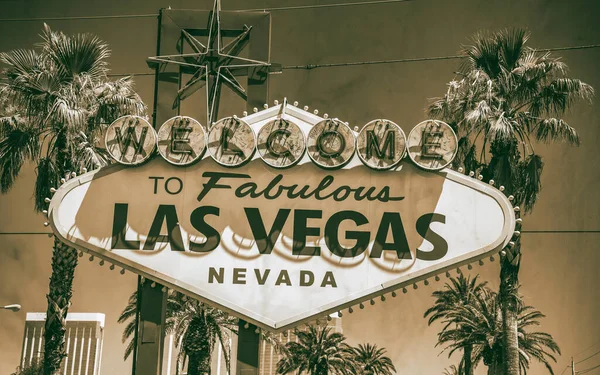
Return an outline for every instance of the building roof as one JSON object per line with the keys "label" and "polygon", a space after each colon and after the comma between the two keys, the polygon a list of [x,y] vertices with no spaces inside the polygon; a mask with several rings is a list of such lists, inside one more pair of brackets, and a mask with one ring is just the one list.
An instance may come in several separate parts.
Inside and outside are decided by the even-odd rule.
{"label": "building roof", "polygon": [[[95,321],[100,323],[100,327],[104,329],[105,319],[105,314],[101,313],[68,313],[65,321]],[[28,312],[26,315],[26,321],[46,321],[46,313],[36,312]]]}

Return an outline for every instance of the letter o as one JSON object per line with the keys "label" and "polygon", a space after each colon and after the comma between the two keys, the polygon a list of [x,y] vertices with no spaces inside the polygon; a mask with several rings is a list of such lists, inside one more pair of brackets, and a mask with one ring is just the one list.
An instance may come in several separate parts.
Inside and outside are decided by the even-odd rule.
{"label": "letter o", "polygon": [[336,119],[327,119],[318,123],[311,128],[307,137],[307,144],[308,154],[311,160],[320,167],[328,169],[335,168],[340,168],[350,161],[355,151],[355,141],[353,132],[346,124]]}
{"label": "letter o", "polygon": [[[174,195],[178,194],[182,191],[183,187],[183,183],[182,180],[177,177],[171,177],[167,179],[166,178],[164,187],[166,192],[169,194]],[[177,191],[173,192],[169,190],[169,182],[171,181],[174,180],[178,181],[179,185],[179,187]]]}

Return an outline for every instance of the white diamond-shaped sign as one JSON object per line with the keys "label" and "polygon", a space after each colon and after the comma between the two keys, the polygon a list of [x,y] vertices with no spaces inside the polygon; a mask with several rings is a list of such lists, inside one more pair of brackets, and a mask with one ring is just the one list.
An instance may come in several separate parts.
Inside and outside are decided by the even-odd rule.
{"label": "white diamond-shaped sign", "polygon": [[[68,244],[179,291],[212,304],[261,327],[277,331],[337,311],[497,252],[510,241],[515,223],[513,208],[503,194],[491,186],[448,169],[436,172],[423,171],[405,160],[391,170],[379,171],[365,166],[356,155],[342,169],[330,170],[318,167],[305,154],[297,164],[286,169],[277,169],[265,163],[257,152],[245,166],[229,168],[217,163],[207,153],[199,163],[185,167],[175,166],[158,157],[139,167],[115,165],[71,179],[55,193],[48,214],[55,233]],[[272,124],[277,116],[297,124],[305,133],[322,118],[289,105],[283,114],[278,106],[243,118],[257,134],[264,124]]]}

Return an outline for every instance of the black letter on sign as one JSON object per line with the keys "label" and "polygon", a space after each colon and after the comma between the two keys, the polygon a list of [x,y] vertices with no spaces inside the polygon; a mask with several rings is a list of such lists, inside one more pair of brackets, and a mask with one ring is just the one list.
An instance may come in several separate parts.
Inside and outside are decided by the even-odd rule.
{"label": "black letter on sign", "polygon": [[320,255],[320,247],[306,247],[306,236],[320,236],[320,228],[316,227],[307,227],[307,218],[322,218],[322,211],[318,210],[306,210],[296,209],[294,212],[293,246],[293,255],[305,255],[316,256]]}
{"label": "black letter on sign", "polygon": [[266,281],[271,270],[269,269],[267,269],[265,270],[263,275],[260,274],[260,269],[254,269],[255,274],[257,281],[259,285],[264,285]]}
{"label": "black letter on sign", "polygon": [[282,284],[282,283],[287,285],[290,286],[292,285],[290,280],[288,272],[285,270],[281,270],[279,275],[276,281],[275,285],[277,286]]}
{"label": "black letter on sign", "polygon": [[144,152],[143,148],[148,131],[148,127],[143,127],[139,138],[137,138],[136,133],[136,128],[133,126],[128,126],[125,131],[126,132],[125,136],[122,134],[121,127],[115,127],[115,132],[116,138],[121,150],[122,157],[126,154],[127,150],[133,142],[132,148],[134,146],[134,156],[140,154]]}
{"label": "black letter on sign", "polygon": [[379,142],[373,130],[367,130],[366,158],[369,159],[371,158],[374,150],[378,159],[384,159],[386,151],[387,149],[388,158],[393,160],[395,152],[395,131],[387,131],[385,134],[385,139],[383,145],[383,147],[379,148]]}
{"label": "black letter on sign", "polygon": [[311,286],[314,282],[314,275],[311,271],[305,270],[301,270],[300,273],[300,286]]}
{"label": "black letter on sign", "polygon": [[[380,225],[378,229],[373,247],[370,254],[370,258],[380,258],[383,251],[389,250],[396,251],[398,259],[412,259],[412,258],[402,222],[400,214],[396,212],[384,212]],[[391,226],[393,242],[391,243],[386,243],[387,234]]]}
{"label": "black letter on sign", "polygon": [[211,226],[207,224],[204,218],[207,215],[212,215],[219,216],[220,208],[213,206],[200,206],[191,212],[190,219],[191,225],[208,239],[203,243],[197,243],[190,240],[190,251],[202,253],[203,252],[209,252],[215,249],[220,244],[220,233]]}
{"label": "black letter on sign", "polygon": [[[154,250],[156,242],[169,242],[172,251],[184,251],[184,247],[180,228],[175,205],[159,205],[157,212],[147,236],[147,239],[144,245],[144,250]],[[167,231],[167,235],[161,235],[160,232],[166,218]]]}
{"label": "black letter on sign", "polygon": [[192,154],[193,151],[189,144],[190,142],[189,136],[192,131],[192,127],[185,124],[180,124],[178,125],[174,124],[171,129],[171,140],[170,149],[171,153],[178,154]]}
{"label": "black letter on sign", "polygon": [[422,260],[433,261],[443,258],[448,253],[448,245],[446,240],[429,228],[430,222],[438,222],[445,223],[446,216],[435,213],[430,213],[422,216],[416,221],[416,230],[422,237],[433,245],[433,250],[429,251],[423,251],[417,248],[417,258]]}
{"label": "black letter on sign", "polygon": [[250,178],[250,176],[248,175],[232,173],[208,172],[204,172],[201,177],[208,177],[209,181],[203,184],[203,190],[198,194],[197,200],[200,201],[206,196],[211,189],[231,189],[231,185],[225,185],[216,183],[222,178]]}
{"label": "black letter on sign", "polygon": [[112,249],[140,250],[140,241],[129,240],[125,240],[127,223],[128,211],[128,204],[122,203],[115,203],[112,234],[111,249]]}
{"label": "black letter on sign", "polygon": [[221,139],[221,149],[223,154],[232,155],[237,155],[241,157],[242,158],[244,157],[244,153],[238,148],[234,145],[235,149],[229,149],[229,142],[230,138],[232,138],[234,132],[231,131],[231,128],[227,127],[223,127]]}
{"label": "black letter on sign", "polygon": [[233,284],[246,284],[246,279],[245,281],[246,273],[246,269],[244,268],[234,268],[233,271],[233,281],[232,279]]}
{"label": "black letter on sign", "polygon": [[332,287],[336,288],[337,286],[333,273],[331,271],[327,271],[325,274],[321,284],[320,287],[324,287],[328,285],[332,286]]}
{"label": "black letter on sign", "polygon": [[344,220],[351,220],[358,226],[360,226],[368,223],[367,217],[355,211],[340,211],[331,216],[331,217],[327,222],[325,228],[325,241],[329,250],[336,255],[345,258],[355,257],[363,253],[369,245],[370,237],[370,233],[361,231],[347,231],[345,238],[356,240],[356,245],[350,248],[345,248],[341,246],[338,235],[340,223]]}
{"label": "black letter on sign", "polygon": [[244,208],[250,227],[260,253],[263,254],[271,254],[274,245],[277,240],[291,210],[289,209],[280,209],[269,232],[268,237],[266,231],[265,226],[258,208]]}
{"label": "black letter on sign", "polygon": [[219,269],[218,273],[213,267],[210,267],[209,270],[208,281],[209,283],[213,283],[216,278],[217,282],[222,284],[224,279],[224,268],[219,268]]}

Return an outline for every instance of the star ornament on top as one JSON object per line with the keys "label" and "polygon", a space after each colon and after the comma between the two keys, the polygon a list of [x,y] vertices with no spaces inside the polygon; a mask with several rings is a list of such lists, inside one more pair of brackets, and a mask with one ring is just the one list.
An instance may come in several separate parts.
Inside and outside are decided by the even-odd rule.
{"label": "star ornament on top", "polygon": [[212,12],[210,14],[207,27],[208,39],[206,46],[186,30],[182,29],[182,37],[194,52],[171,55],[156,56],[147,58],[149,65],[160,66],[164,64],[176,64],[180,66],[181,72],[192,74],[191,78],[179,89],[173,105],[174,109],[178,107],[181,101],[187,98],[200,89],[206,86],[207,98],[207,116],[208,124],[212,124],[215,120],[218,112],[221,89],[223,84],[228,87],[245,101],[248,99],[246,91],[235,76],[252,76],[257,75],[263,78],[272,70],[272,63],[245,58],[238,56],[250,40],[251,26],[244,25],[242,33],[223,47],[220,18],[221,5],[220,0],[215,0]]}

